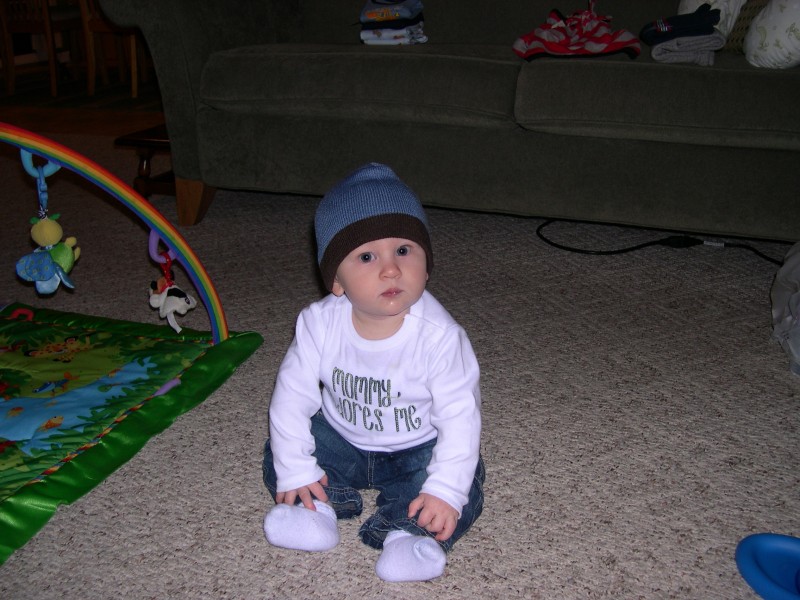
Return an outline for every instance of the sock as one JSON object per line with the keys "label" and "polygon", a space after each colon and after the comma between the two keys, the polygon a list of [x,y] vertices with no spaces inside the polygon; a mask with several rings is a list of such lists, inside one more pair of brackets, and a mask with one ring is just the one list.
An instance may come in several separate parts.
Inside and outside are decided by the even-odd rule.
{"label": "sock", "polygon": [[376,573],[382,580],[390,582],[423,581],[433,579],[442,575],[446,564],[446,555],[444,551],[434,539],[426,536],[419,536],[403,531],[391,531],[385,539],[382,553],[376,564]]}
{"label": "sock", "polygon": [[300,505],[278,504],[269,511],[264,520],[264,530],[266,537],[270,544],[284,548],[307,551],[326,551],[335,547],[339,541],[339,535],[335,511],[328,504],[314,499],[314,504],[317,510],[313,511]]}
{"label": "sock", "polygon": [[710,4],[703,4],[693,13],[688,13],[677,15],[667,18],[660,18],[653,22],[646,24],[640,32],[640,38],[647,44],[651,46],[680,37],[706,36],[713,33],[716,25],[720,19],[721,12],[718,8],[711,10]]}

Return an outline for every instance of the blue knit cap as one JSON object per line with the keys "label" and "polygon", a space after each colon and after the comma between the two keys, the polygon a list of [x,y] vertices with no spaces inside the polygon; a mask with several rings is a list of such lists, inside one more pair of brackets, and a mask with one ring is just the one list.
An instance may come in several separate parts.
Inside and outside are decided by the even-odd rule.
{"label": "blue knit cap", "polygon": [[427,219],[420,202],[414,193],[401,181],[390,167],[377,163],[370,163],[359,168],[334,186],[321,200],[315,216],[315,228],[317,243],[317,257],[325,287],[331,290],[337,269],[346,256],[356,248],[368,242],[389,237],[407,239],[418,243],[426,252],[428,273],[432,271],[433,261]]}

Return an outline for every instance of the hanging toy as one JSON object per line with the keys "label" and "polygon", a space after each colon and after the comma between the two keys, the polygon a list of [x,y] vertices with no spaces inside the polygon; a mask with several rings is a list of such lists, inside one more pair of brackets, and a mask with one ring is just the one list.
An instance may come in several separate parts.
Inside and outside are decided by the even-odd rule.
{"label": "hanging toy", "polygon": [[156,281],[151,281],[149,293],[149,303],[152,308],[158,309],[160,318],[166,318],[169,324],[176,333],[180,333],[183,329],[176,323],[175,314],[184,315],[190,310],[196,307],[197,301],[175,285],[172,267],[174,253],[170,251],[159,253],[158,248],[159,238],[155,232],[151,230],[149,244],[149,252],[152,260],[160,264],[163,276]]}
{"label": "hanging toy", "polygon": [[24,256],[16,262],[16,273],[22,280],[35,282],[36,291],[41,294],[50,294],[56,291],[60,283],[70,288],[76,287],[68,275],[81,253],[75,237],[69,237],[62,241],[63,229],[57,222],[59,214],[48,216],[48,198],[46,178],[56,172],[61,167],[51,162],[41,166],[34,166],[32,154],[21,149],[21,158],[26,171],[37,180],[37,191],[39,199],[38,216],[31,219],[31,237],[38,246],[33,253]]}

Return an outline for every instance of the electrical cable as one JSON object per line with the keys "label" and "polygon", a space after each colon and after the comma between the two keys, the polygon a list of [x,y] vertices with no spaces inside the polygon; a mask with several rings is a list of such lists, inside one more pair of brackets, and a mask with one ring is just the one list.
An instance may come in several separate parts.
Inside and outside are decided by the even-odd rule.
{"label": "electrical cable", "polygon": [[715,241],[708,241],[685,235],[672,235],[632,246],[617,249],[605,250],[582,249],[563,245],[548,239],[543,233],[543,229],[553,223],[559,221],[555,219],[550,219],[539,225],[536,230],[537,236],[547,244],[558,249],[581,254],[594,255],[614,255],[626,253],[652,246],[665,246],[673,248],[688,248],[700,245],[746,249],[754,253],[761,258],[777,265],[782,265],[782,261],[774,259],[766,255],[755,248],[746,244]]}
{"label": "electrical cable", "polygon": [[[721,244],[725,247],[745,249],[751,251],[759,257],[767,261],[780,266],[783,264],[783,261],[775,259],[761,252],[755,248],[746,244],[725,242]],[[710,245],[717,245],[717,242],[711,242],[707,241],[703,244]]]}

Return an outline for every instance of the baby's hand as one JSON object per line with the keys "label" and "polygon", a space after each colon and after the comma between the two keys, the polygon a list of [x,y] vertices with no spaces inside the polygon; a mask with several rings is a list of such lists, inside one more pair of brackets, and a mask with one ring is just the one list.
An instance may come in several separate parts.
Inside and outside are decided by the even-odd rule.
{"label": "baby's hand", "polygon": [[417,517],[417,524],[432,533],[436,533],[435,540],[440,541],[446,541],[454,533],[459,516],[459,512],[448,503],[435,496],[422,492],[415,500],[410,503],[408,514],[409,518]]}
{"label": "baby's hand", "polygon": [[275,498],[276,504],[286,503],[284,504],[294,505],[299,497],[303,506],[311,510],[317,510],[313,503],[313,499],[315,498],[323,502],[327,502],[328,498],[323,488],[328,484],[328,479],[326,474],[319,481],[296,489],[277,493]]}

